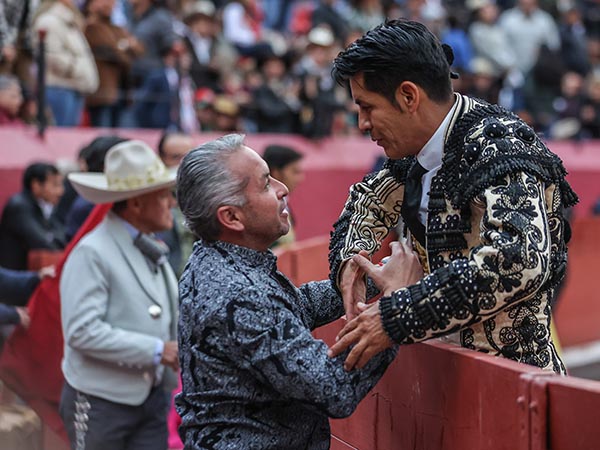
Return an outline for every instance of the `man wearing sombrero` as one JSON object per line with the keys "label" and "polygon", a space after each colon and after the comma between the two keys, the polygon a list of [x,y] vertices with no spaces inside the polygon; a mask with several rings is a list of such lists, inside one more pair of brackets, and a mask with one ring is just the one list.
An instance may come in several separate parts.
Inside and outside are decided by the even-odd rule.
{"label": "man wearing sombrero", "polygon": [[62,368],[66,381],[62,393],[60,410],[73,449],[147,449],[165,450],[167,441],[166,414],[169,391],[175,387],[178,364],[177,345],[175,341],[178,298],[177,281],[167,261],[165,246],[153,237],[153,233],[171,228],[173,221],[171,210],[175,203],[171,190],[175,183],[175,177],[146,144],[138,141],[126,141],[111,148],[106,156],[104,173],[75,173],[68,177],[80,195],[96,204],[113,203],[112,209],[101,223],[78,243],[67,259],[60,283],[62,325],[65,345]]}

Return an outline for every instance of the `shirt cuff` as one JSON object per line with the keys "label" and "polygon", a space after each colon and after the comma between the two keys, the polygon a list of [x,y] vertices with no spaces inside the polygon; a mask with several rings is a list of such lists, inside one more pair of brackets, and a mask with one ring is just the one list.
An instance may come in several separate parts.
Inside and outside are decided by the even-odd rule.
{"label": "shirt cuff", "polygon": [[153,362],[155,366],[158,366],[160,363],[164,349],[164,342],[161,340],[157,340],[154,356]]}

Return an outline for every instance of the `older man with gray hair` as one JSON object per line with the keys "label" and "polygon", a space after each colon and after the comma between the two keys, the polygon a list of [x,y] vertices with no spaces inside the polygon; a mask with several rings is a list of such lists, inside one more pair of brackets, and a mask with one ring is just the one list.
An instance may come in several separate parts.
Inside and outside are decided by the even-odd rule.
{"label": "older man with gray hair", "polygon": [[[286,186],[270,176],[268,166],[258,154],[244,144],[243,136],[234,134],[206,143],[185,156],[179,169],[177,193],[179,204],[190,228],[199,238],[180,281],[179,352],[183,389],[176,399],[177,409],[182,418],[180,432],[187,449],[329,449],[330,430],[327,417],[347,417],[381,376],[395,354],[395,349],[384,350],[362,369],[349,372],[344,370],[342,357],[329,358],[327,344],[312,337],[310,330],[334,320],[343,314],[342,302],[329,281],[311,282],[297,288],[276,268],[276,258],[268,247],[289,229]],[[393,251],[394,255],[382,270],[388,271],[390,280],[400,281],[398,255],[407,251],[396,242]],[[413,253],[413,267],[420,267]]]}

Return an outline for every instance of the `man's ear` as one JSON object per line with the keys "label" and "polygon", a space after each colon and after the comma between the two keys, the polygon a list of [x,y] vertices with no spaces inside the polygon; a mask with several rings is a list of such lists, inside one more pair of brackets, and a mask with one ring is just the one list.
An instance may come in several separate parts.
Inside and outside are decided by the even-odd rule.
{"label": "man's ear", "polygon": [[404,81],[397,87],[395,93],[395,97],[396,101],[400,107],[401,111],[406,111],[410,113],[416,112],[420,104],[421,98],[421,93],[417,85],[410,81]]}
{"label": "man's ear", "polygon": [[217,218],[220,224],[226,229],[239,232],[244,231],[245,227],[242,221],[242,215],[240,208],[235,206],[229,205],[225,205],[218,208],[217,213]]}

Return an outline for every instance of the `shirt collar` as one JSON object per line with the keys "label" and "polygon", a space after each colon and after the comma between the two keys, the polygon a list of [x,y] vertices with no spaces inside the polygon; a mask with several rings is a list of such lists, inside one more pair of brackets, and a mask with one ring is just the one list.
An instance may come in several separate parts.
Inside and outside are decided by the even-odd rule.
{"label": "shirt collar", "polygon": [[140,232],[139,230],[127,221],[118,215],[114,213],[114,217],[120,221],[124,226],[131,238],[134,239],[137,237]]}
{"label": "shirt collar", "polygon": [[200,244],[205,246],[214,248],[229,259],[231,263],[236,263],[241,262],[249,267],[263,268],[269,271],[275,270],[277,258],[270,250],[263,252],[223,241],[208,242],[199,240]]}
{"label": "shirt collar", "polygon": [[37,199],[36,199],[39,206],[41,210],[42,214],[46,220],[50,219],[51,216],[54,208],[54,205],[40,198],[39,198]]}
{"label": "shirt collar", "polygon": [[443,152],[447,129],[458,106],[459,102],[455,95],[454,104],[429,140],[417,155],[416,157],[420,165],[428,171],[429,171],[441,165],[443,156]]}

